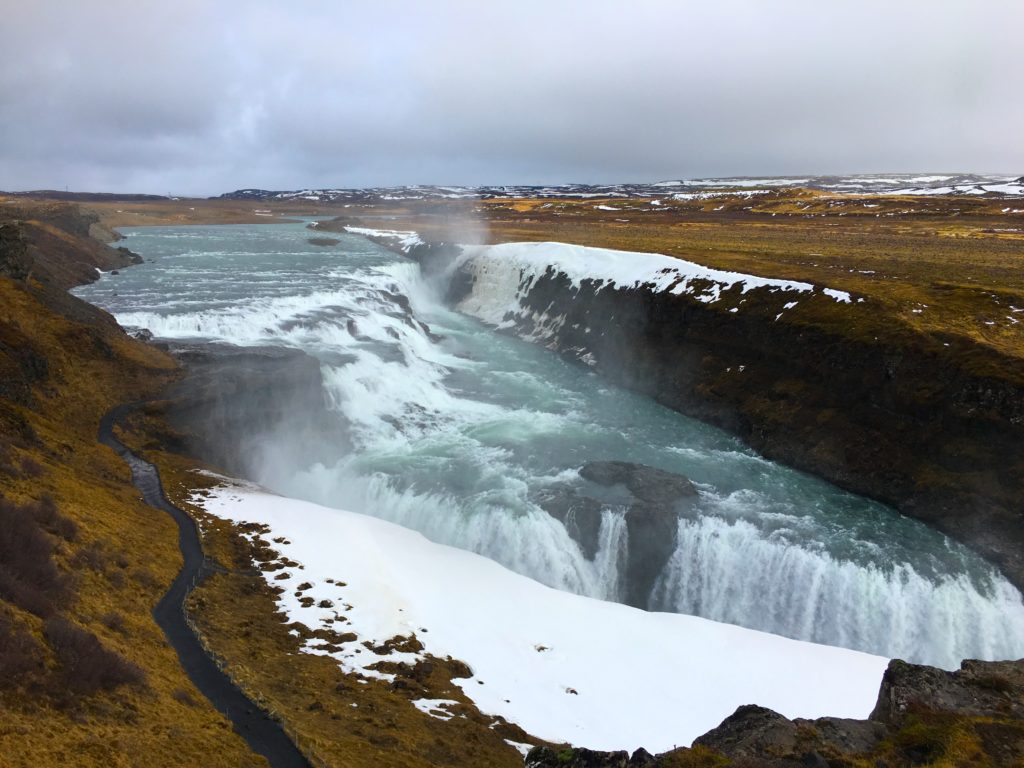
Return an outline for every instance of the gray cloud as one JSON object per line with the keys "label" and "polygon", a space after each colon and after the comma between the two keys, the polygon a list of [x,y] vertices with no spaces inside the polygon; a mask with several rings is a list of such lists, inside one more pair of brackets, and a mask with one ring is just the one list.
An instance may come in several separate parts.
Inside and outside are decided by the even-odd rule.
{"label": "gray cloud", "polygon": [[248,186],[279,188],[437,183],[453,184],[652,180],[685,176],[936,170],[1020,173],[1024,167],[1024,101],[1019,96],[1019,31],[1024,28],[1024,5],[1016,0],[990,0],[983,4],[938,0],[812,2],[808,0],[693,2],[666,1],[473,3],[468,0],[375,3],[97,0],[79,3],[8,0],[0,33],[0,189],[56,187],[204,194]]}

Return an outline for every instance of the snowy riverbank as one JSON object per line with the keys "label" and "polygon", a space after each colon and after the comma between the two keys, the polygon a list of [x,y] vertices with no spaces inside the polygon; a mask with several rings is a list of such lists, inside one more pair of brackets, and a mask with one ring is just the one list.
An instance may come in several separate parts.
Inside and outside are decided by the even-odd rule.
{"label": "snowy riverbank", "polygon": [[[345,669],[377,677],[381,675],[365,668],[382,657],[356,650],[364,640],[377,644],[397,635],[415,634],[431,654],[465,660],[474,676],[458,682],[482,712],[504,716],[538,737],[601,749],[646,748],[655,752],[688,744],[744,704],[757,703],[791,717],[865,717],[872,709],[887,659],[862,653],[803,642],[684,615],[648,612],[550,589],[476,554],[432,543],[418,533],[375,518],[274,495],[255,486],[238,483],[193,499],[212,514],[234,521],[266,524],[287,543],[273,545],[285,556],[306,566],[272,583],[284,587],[280,603],[290,619],[317,628],[344,609],[345,628],[360,638],[333,655]],[[294,594],[301,581],[314,585],[302,594],[315,600],[306,608]],[[445,717],[442,702],[421,705]],[[409,654],[394,654],[389,660],[410,661]],[[313,640],[308,651],[324,653]],[[327,599],[337,607],[316,607]]]}

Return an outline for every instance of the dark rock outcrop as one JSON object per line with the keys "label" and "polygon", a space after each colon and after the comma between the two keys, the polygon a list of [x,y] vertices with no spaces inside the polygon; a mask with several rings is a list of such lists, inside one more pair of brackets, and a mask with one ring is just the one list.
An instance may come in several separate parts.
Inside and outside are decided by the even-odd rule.
{"label": "dark rock outcrop", "polygon": [[459,303],[471,292],[475,279],[470,273],[460,270],[453,270],[448,274],[452,264],[461,255],[461,247],[446,243],[430,243],[415,244],[405,255],[420,264],[423,275],[429,279],[437,279],[444,275],[447,281],[445,286],[444,301],[451,305]]}
{"label": "dark rock outcrop", "polygon": [[696,497],[697,491],[688,479],[680,475],[644,465],[618,461],[596,461],[585,464],[579,471],[581,479],[603,488],[622,487],[628,494],[628,499],[613,505],[585,493],[587,489],[559,485],[545,490],[536,497],[538,505],[561,522],[589,560],[593,559],[598,551],[603,511],[608,508],[625,509],[628,542],[625,567],[625,603],[646,609],[654,584],[677,546],[679,517],[686,511],[685,501]]}
{"label": "dark rock outcrop", "polygon": [[952,765],[1017,765],[1024,757],[1024,660],[1012,662],[965,661],[959,671],[951,672],[894,660],[886,671],[874,711],[867,720],[829,718],[791,720],[767,708],[744,704],[714,729],[696,739],[692,748],[677,749],[654,756],[640,749],[631,757],[625,752],[603,752],[571,748],[560,750],[537,746],[526,757],[527,768],[603,768],[701,766],[718,768],[731,765],[753,768],[825,768],[855,765],[898,766],[933,764]]}
{"label": "dark rock outcrop", "polygon": [[238,476],[256,476],[263,462],[274,461],[279,448],[299,467],[318,461],[329,462],[338,458],[351,446],[339,415],[328,410],[325,400],[319,361],[299,351],[276,348],[242,348],[221,344],[205,344],[198,346],[179,345],[171,349],[186,368],[186,376],[168,392],[167,418],[170,424],[185,436],[186,450]]}
{"label": "dark rock outcrop", "polygon": [[626,511],[628,542],[625,603],[639,607],[647,607],[654,584],[678,545],[679,502],[697,496],[697,491],[686,477],[648,466],[616,461],[590,462],[580,469],[580,477],[604,487],[623,485],[636,500]]}
{"label": "dark rock outcrop", "polygon": [[637,750],[631,755],[626,751],[604,752],[585,749],[570,749],[557,751],[545,746],[538,746],[529,751],[525,759],[525,768],[643,768],[657,764],[655,758],[642,748]]}
{"label": "dark rock outcrop", "polygon": [[779,765],[807,766],[830,765],[823,755],[856,754],[868,753],[886,736],[886,727],[876,722],[833,718],[791,720],[772,710],[754,705],[746,705],[739,708],[716,728],[695,740],[693,745],[705,747],[738,760],[763,760],[772,756],[778,757]]}
{"label": "dark rock outcrop", "polygon": [[593,560],[598,550],[603,504],[598,500],[579,494],[575,489],[564,487],[558,487],[541,492],[537,498],[538,505],[563,524],[570,535],[579,544],[586,558]]}
{"label": "dark rock outcrop", "polygon": [[26,280],[31,272],[32,264],[32,259],[28,252],[28,245],[20,227],[13,223],[0,224],[0,276],[10,278],[21,281]]}
{"label": "dark rock outcrop", "polygon": [[870,717],[874,721],[889,724],[899,724],[909,714],[923,710],[955,713],[959,715],[990,718],[1008,717],[1024,721],[1024,660],[1015,662],[988,662],[965,660],[958,671],[951,672],[931,667],[910,664],[900,660],[893,660],[889,665],[883,677],[877,704]]}
{"label": "dark rock outcrop", "polygon": [[580,477],[603,486],[624,485],[638,501],[651,505],[664,505],[671,504],[683,498],[696,496],[697,492],[691,481],[684,476],[644,465],[619,461],[596,461],[585,464],[580,471]]}
{"label": "dark rock outcrop", "polygon": [[0,252],[19,249],[18,238],[28,247],[24,254],[31,266],[32,277],[54,292],[63,292],[75,286],[91,282],[97,279],[97,268],[105,271],[140,263],[140,257],[126,248],[113,248],[93,237],[99,225],[99,215],[81,209],[75,204],[47,201],[14,200],[6,202],[0,211],[0,222],[7,230]]}
{"label": "dark rock outcrop", "polygon": [[132,251],[126,247],[120,246],[115,249],[127,262],[134,265],[143,263],[142,257],[137,253]]}

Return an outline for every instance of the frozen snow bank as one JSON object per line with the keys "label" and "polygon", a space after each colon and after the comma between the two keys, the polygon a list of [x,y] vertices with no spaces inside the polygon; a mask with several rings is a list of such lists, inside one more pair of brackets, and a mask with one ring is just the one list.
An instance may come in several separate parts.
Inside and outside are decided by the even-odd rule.
{"label": "frozen snow bank", "polygon": [[368,237],[375,237],[397,241],[398,248],[404,253],[408,253],[414,246],[424,243],[417,232],[411,231],[383,230],[350,226],[345,226],[344,230],[349,233],[362,235]]}
{"label": "frozen snow bank", "polygon": [[[523,281],[535,279],[550,269],[565,274],[577,289],[583,280],[595,280],[607,287],[634,288],[647,285],[654,292],[667,291],[674,294],[688,294],[705,303],[712,303],[720,299],[723,292],[739,283],[742,293],[758,288],[790,292],[813,292],[819,289],[811,283],[776,279],[707,267],[685,260],[659,254],[615,250],[554,242],[510,243],[497,245],[464,247],[462,261],[478,273],[491,267],[506,270],[515,270]],[[839,302],[849,303],[851,299],[849,292],[823,288],[823,293]]]}
{"label": "frozen snow bank", "polygon": [[[349,619],[342,631],[354,631],[360,638],[333,655],[346,669],[358,671],[383,658],[356,648],[366,639],[376,644],[398,635],[415,634],[432,655],[457,657],[470,665],[475,676],[457,682],[483,712],[504,716],[538,737],[601,749],[631,749],[641,746],[656,752],[688,744],[745,703],[758,703],[790,717],[865,717],[872,708],[887,659],[858,652],[803,642],[685,615],[648,612],[550,589],[476,554],[430,542],[420,534],[379,519],[273,495],[253,486],[234,484],[193,499],[211,513],[233,521],[263,523],[287,541],[274,547],[306,568],[274,583],[286,589],[279,600],[290,618],[316,628],[340,611]],[[315,599],[313,607],[303,608],[293,593],[302,580],[314,584],[304,595]],[[308,652],[328,653],[313,640]],[[323,600],[333,601],[335,608],[314,607]],[[385,658],[410,661],[410,653]]]}

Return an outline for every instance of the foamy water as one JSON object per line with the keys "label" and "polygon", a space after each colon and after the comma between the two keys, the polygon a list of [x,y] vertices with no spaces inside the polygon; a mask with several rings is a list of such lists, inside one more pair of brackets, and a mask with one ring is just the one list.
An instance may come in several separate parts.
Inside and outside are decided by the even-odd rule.
{"label": "foamy water", "polygon": [[[701,491],[694,519],[680,520],[678,547],[655,585],[648,607],[697,615],[774,633],[950,667],[966,657],[994,659],[1024,657],[1024,607],[1020,593],[978,557],[945,537],[878,504],[765,460],[728,435],[616,388],[542,348],[495,333],[477,321],[442,307],[414,264],[355,235],[343,235],[337,248],[313,247],[302,224],[131,229],[127,244],[148,262],[79,290],[80,295],[112,311],[120,322],[171,339],[208,339],[245,345],[274,344],[301,349],[319,358],[329,406],[350,429],[355,450],[336,464],[295,465],[288,434],[271,435],[249,464],[250,477],[287,495],[371,514],[420,531],[435,541],[475,551],[552,587],[614,601],[623,595],[621,564],[627,536],[622,508],[605,511],[597,556],[588,560],[563,526],[534,503],[537,491],[577,481],[576,470],[587,461],[611,459],[643,463],[687,475]],[[482,314],[493,304],[495,316],[516,300],[516,280],[481,286],[470,299]]]}

